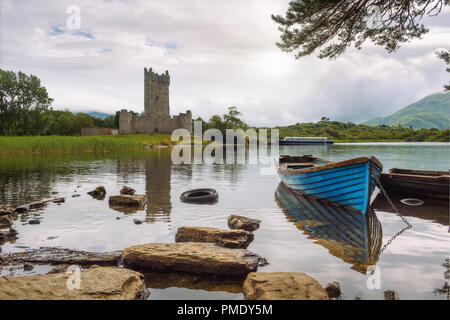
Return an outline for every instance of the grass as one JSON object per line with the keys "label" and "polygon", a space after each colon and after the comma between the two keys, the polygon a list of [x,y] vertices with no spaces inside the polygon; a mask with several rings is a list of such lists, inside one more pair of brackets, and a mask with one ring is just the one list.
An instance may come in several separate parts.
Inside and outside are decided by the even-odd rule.
{"label": "grass", "polygon": [[99,152],[142,149],[144,145],[171,145],[169,134],[157,134],[153,135],[143,134],[138,134],[134,135],[100,136],[90,136],[86,137],[72,136],[20,136],[16,137],[4,136],[0,136],[0,154],[15,154],[38,153],[63,153],[86,152]]}

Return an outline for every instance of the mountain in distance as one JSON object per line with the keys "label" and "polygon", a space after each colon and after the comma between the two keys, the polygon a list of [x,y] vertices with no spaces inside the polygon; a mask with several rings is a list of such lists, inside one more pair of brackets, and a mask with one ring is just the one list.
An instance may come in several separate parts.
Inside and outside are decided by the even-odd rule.
{"label": "mountain in distance", "polygon": [[450,91],[430,95],[412,104],[411,104],[391,115],[386,117],[380,117],[372,119],[364,123],[365,125],[376,126],[381,125],[411,127],[414,129],[419,129],[424,128],[428,129],[433,128],[437,128],[441,130],[445,129],[449,129],[450,119]]}
{"label": "mountain in distance", "polygon": [[101,112],[92,111],[90,112],[83,112],[93,117],[104,119],[114,114],[103,113]]}

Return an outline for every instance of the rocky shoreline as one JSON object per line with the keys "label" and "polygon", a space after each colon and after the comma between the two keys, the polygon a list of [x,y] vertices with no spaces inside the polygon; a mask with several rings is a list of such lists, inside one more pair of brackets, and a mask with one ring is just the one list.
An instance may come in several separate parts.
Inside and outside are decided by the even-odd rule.
{"label": "rocky shoreline", "polygon": [[[148,287],[163,288],[178,286],[190,288],[207,288],[211,291],[220,290],[238,293],[242,292],[245,299],[253,300],[282,299],[328,299],[335,294],[337,288],[325,289],[314,279],[302,273],[276,272],[257,272],[258,267],[269,264],[266,259],[246,249],[254,239],[253,231],[258,229],[261,221],[231,214],[228,218],[229,230],[200,226],[187,226],[178,228],[175,238],[175,243],[150,243],[133,246],[120,251],[98,253],[75,250],[65,248],[43,247],[18,253],[0,254],[0,270],[20,270],[21,276],[0,276],[0,299],[147,299],[150,294]],[[146,197],[141,195],[135,195],[135,190],[125,186],[118,196],[111,196],[109,202],[115,206],[132,207],[145,205]],[[0,234],[3,237],[14,236],[12,214],[18,210],[0,205],[0,224],[10,229]],[[99,187],[88,193],[96,199],[103,199],[106,195],[105,187]],[[63,197],[39,202],[39,206],[49,202],[64,202]],[[18,207],[21,210],[28,210],[37,203]],[[71,283],[79,284],[77,288],[71,288]]]}

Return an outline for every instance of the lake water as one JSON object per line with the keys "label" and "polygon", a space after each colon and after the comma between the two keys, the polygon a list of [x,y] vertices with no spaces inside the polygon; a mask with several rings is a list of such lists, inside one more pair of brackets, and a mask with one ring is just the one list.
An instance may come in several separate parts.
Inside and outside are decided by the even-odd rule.
{"label": "lake water", "polygon": [[[248,249],[266,258],[270,264],[257,271],[288,271],[303,272],[315,278],[323,285],[337,280],[341,285],[344,299],[383,299],[385,290],[394,290],[400,299],[448,299],[448,295],[440,293],[448,275],[448,268],[443,266],[450,254],[448,214],[448,202],[444,202],[444,214],[438,218],[423,219],[412,214],[406,217],[413,227],[399,235],[381,254],[379,249],[372,253],[379,277],[380,288],[368,289],[366,273],[358,269],[338,242],[332,248],[318,237],[311,236],[285,209],[275,196],[280,180],[277,175],[261,175],[259,165],[250,164],[230,165],[172,165],[169,149],[156,149],[140,152],[93,154],[71,154],[38,156],[0,157],[0,203],[15,206],[50,197],[65,197],[66,202],[62,204],[49,203],[46,207],[15,216],[14,228],[19,232],[16,240],[0,244],[4,253],[45,246],[59,247],[99,252],[124,249],[129,246],[152,242],[173,242],[178,227],[191,225],[227,228],[227,217],[232,213],[262,220],[261,227],[255,233],[255,239]],[[280,154],[302,155],[309,154],[332,160],[340,160],[362,156],[375,156],[383,163],[385,172],[391,167],[448,171],[449,167],[450,145],[446,143],[373,143],[369,144],[336,144],[332,146],[310,146],[280,147]],[[150,299],[243,299],[238,285],[216,285],[205,282],[197,286],[181,285],[182,281],[167,288],[163,285],[152,285]],[[124,185],[132,186],[140,194],[147,194],[149,200],[145,209],[134,213],[125,213],[108,208],[107,196],[117,194]],[[201,187],[215,188],[219,194],[219,201],[211,205],[184,204],[179,198],[183,191]],[[404,227],[402,220],[392,212],[375,211],[380,222],[383,244]],[[107,188],[106,200],[96,200],[85,193],[102,184]],[[28,219],[40,219],[40,225],[28,225]],[[135,217],[145,221],[141,226],[133,223]],[[4,269],[1,275],[9,275]]]}

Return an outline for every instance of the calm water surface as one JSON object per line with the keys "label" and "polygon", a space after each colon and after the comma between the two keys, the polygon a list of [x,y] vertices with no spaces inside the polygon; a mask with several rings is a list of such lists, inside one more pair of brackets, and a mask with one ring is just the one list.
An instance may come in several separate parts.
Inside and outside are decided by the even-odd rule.
{"label": "calm water surface", "polygon": [[[13,226],[18,232],[17,239],[1,244],[3,252],[17,252],[43,246],[54,246],[98,252],[123,249],[129,246],[152,242],[173,242],[177,229],[182,226],[194,225],[227,228],[227,217],[232,213],[262,220],[261,228],[255,232],[255,239],[248,249],[266,258],[271,263],[258,271],[291,271],[308,273],[324,285],[332,281],[340,281],[344,299],[383,299],[385,290],[395,291],[400,299],[444,299],[449,297],[439,292],[446,282],[444,273],[449,269],[443,266],[450,253],[448,207],[439,219],[425,219],[412,215],[406,218],[414,226],[399,236],[382,252],[368,248],[380,273],[380,289],[368,289],[365,269],[357,268],[342,244],[326,241],[305,231],[304,225],[289,214],[281,201],[277,201],[276,193],[280,180],[277,175],[261,175],[259,165],[248,164],[234,165],[171,165],[170,150],[159,149],[142,152],[99,154],[0,157],[0,203],[15,206],[50,197],[65,197],[67,202],[60,204],[49,203],[46,207],[17,216]],[[339,144],[328,146],[282,147],[279,153],[295,155],[310,154],[332,160],[374,155],[384,164],[384,172],[393,167],[436,170],[449,170],[450,145],[445,143],[376,143],[370,144]],[[215,285],[206,283],[197,288],[187,285],[165,287],[155,286],[150,289],[152,299],[242,299],[242,294],[232,285]],[[147,194],[149,201],[145,209],[132,213],[125,213],[109,208],[107,200],[95,200],[85,193],[100,185],[105,185],[108,195],[118,194],[124,184],[135,188],[138,194]],[[179,196],[184,190],[211,186],[219,192],[219,202],[212,205],[197,205],[181,203]],[[392,213],[375,210],[380,224],[383,244],[405,226],[400,218]],[[40,219],[39,225],[28,225],[28,219]],[[137,225],[132,222],[136,218],[144,220],[145,224]]]}

